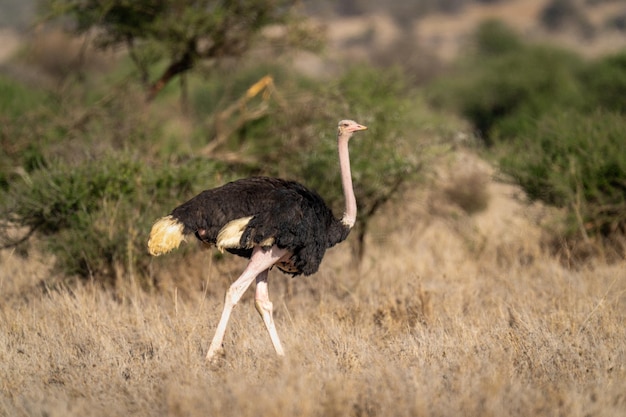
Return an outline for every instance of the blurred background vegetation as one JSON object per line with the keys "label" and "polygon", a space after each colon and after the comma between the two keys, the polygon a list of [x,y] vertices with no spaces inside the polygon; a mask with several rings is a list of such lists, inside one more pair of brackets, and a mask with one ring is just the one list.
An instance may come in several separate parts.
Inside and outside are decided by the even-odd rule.
{"label": "blurred background vegetation", "polygon": [[[149,258],[144,247],[151,222],[200,191],[246,175],[276,175],[298,180],[319,191],[339,214],[343,205],[335,149],[335,123],[348,116],[371,128],[351,144],[354,180],[360,212],[352,244],[357,261],[362,255],[370,221],[389,201],[401,204],[403,193],[428,181],[433,161],[461,147],[471,147],[500,168],[500,179],[520,184],[529,199],[563,209],[563,221],[551,228],[552,246],[581,247],[580,259],[599,251],[623,258],[626,227],[626,50],[590,57],[570,48],[525,37],[502,21],[486,20],[464,38],[462,51],[449,61],[407,37],[415,20],[433,13],[457,15],[466,8],[515,3],[511,0],[390,2],[383,7],[377,1],[301,2],[282,0],[244,0],[239,2],[142,0],[137,2],[48,0],[35,3],[8,1],[0,22],[26,32],[15,53],[0,66],[0,236],[3,244],[26,256],[34,241],[55,255],[58,268],[71,279],[78,276],[109,284],[129,276],[149,282]],[[586,8],[619,2],[547,1],[536,18],[544,32],[565,31],[587,40],[606,30],[624,35],[626,14],[612,13],[598,24],[585,13]],[[328,33],[348,26],[345,19],[381,12],[389,13],[400,36],[381,47],[376,47],[377,25],[367,26],[362,34],[345,36],[339,46]],[[469,213],[485,207],[489,196],[481,192],[466,193],[468,182],[458,181],[459,190],[448,190]]]}

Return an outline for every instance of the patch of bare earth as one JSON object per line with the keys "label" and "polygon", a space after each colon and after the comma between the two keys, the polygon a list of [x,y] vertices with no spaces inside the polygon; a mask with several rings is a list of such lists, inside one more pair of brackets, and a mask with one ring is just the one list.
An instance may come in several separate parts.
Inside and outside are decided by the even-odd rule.
{"label": "patch of bare earth", "polygon": [[0,29],[0,65],[4,64],[5,62],[9,60],[18,49],[21,44],[21,41],[18,34],[14,31],[10,29]]}

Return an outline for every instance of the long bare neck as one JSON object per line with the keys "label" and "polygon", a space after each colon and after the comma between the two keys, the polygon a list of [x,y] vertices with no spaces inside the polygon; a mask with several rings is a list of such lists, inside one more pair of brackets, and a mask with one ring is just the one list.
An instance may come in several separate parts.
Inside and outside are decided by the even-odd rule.
{"label": "long bare neck", "polygon": [[344,225],[351,229],[354,225],[356,220],[357,210],[356,200],[353,188],[351,173],[349,154],[348,144],[351,134],[343,134],[338,137],[338,151],[342,184],[345,200],[345,211],[341,221]]}

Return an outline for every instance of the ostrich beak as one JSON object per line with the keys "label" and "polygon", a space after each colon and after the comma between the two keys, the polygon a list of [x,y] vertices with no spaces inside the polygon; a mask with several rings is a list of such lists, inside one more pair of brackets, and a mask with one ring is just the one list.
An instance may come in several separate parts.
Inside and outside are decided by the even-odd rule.
{"label": "ostrich beak", "polygon": [[358,124],[354,124],[356,125],[349,126],[347,129],[348,132],[353,132],[357,131],[366,130],[368,129],[367,126],[362,125]]}

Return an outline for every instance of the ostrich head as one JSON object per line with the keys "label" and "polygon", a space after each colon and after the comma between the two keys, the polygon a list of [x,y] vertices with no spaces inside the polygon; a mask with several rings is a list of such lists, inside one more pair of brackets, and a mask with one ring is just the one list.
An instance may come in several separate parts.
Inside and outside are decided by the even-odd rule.
{"label": "ostrich head", "polygon": [[359,124],[352,120],[341,120],[338,125],[338,136],[342,136],[347,134],[349,138],[352,133],[358,131],[367,129],[367,127]]}

